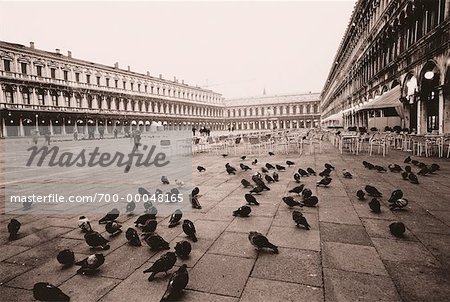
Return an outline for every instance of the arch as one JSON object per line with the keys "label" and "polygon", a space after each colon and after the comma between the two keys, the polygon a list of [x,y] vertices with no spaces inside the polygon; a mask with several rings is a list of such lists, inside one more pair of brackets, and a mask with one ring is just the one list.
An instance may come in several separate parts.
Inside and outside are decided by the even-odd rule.
{"label": "arch", "polygon": [[401,84],[400,83],[396,78],[391,84],[391,89],[392,89],[397,86]]}

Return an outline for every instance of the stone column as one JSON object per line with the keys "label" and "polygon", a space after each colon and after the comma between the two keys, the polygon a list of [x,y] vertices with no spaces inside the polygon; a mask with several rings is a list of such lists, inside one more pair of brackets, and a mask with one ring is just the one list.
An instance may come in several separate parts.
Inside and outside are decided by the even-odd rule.
{"label": "stone column", "polygon": [[23,124],[23,120],[20,116],[19,121],[19,136],[23,137],[24,136],[25,136],[24,126]]}
{"label": "stone column", "polygon": [[443,134],[444,132],[444,121],[445,117],[444,104],[443,87],[442,87],[438,90],[439,108],[439,112],[438,110],[439,118],[439,134]]}

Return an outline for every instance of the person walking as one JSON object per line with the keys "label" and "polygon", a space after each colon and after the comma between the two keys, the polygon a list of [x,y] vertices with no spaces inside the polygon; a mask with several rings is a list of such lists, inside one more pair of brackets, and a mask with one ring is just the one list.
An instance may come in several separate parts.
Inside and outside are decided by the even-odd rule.
{"label": "person walking", "polygon": [[49,144],[50,146],[51,140],[51,134],[50,130],[47,130],[45,133],[45,140],[48,146]]}
{"label": "person walking", "polygon": [[38,142],[39,131],[37,130],[32,130],[32,141],[36,146]]}
{"label": "person walking", "polygon": [[74,130],[73,135],[74,141],[78,141],[78,134],[77,130]]}
{"label": "person walking", "polygon": [[118,129],[116,128],[115,127],[113,131],[114,135],[114,139],[117,139],[118,137]]}
{"label": "person walking", "polygon": [[194,127],[192,127],[193,136],[197,135],[196,134],[196,130],[198,130]]}

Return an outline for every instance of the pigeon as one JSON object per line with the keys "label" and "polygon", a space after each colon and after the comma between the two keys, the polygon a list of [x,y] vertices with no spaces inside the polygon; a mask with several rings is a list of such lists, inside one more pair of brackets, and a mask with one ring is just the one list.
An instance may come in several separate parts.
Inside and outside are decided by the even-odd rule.
{"label": "pigeon", "polygon": [[65,249],[61,251],[60,251],[57,256],[57,260],[58,262],[66,267],[73,265],[75,262],[75,256],[73,251],[69,249]]}
{"label": "pigeon", "polygon": [[80,216],[79,218],[78,225],[82,232],[87,233],[91,232],[93,230],[90,223],[89,219],[85,216]]}
{"label": "pigeon", "polygon": [[408,201],[406,198],[400,198],[389,204],[390,210],[400,210],[407,206],[409,202]]}
{"label": "pigeon", "polygon": [[189,281],[189,277],[186,264],[183,264],[177,271],[173,273],[170,279],[166,290],[162,297],[161,301],[170,301],[177,300],[180,296],[182,291],[187,285]]}
{"label": "pigeon", "polygon": [[388,168],[390,171],[391,172],[398,173],[402,171],[403,170],[399,165],[395,164],[390,164],[389,163]]}
{"label": "pigeon", "polygon": [[112,236],[114,236],[122,232],[121,227],[122,227],[118,222],[114,221],[109,221],[105,226],[105,230]]}
{"label": "pigeon", "polygon": [[364,167],[370,170],[372,170],[376,167],[374,165],[366,161],[361,162],[363,163]]}
{"label": "pigeon", "polygon": [[175,179],[175,183],[179,188],[183,187],[185,183],[181,180]]}
{"label": "pigeon", "polygon": [[164,254],[159,258],[159,259],[155,261],[151,267],[143,271],[145,273],[151,273],[149,277],[148,276],[148,281],[152,281],[154,279],[155,275],[161,272],[165,272],[167,274],[168,270],[172,269],[176,262],[177,258],[176,254],[173,252],[168,252]]}
{"label": "pigeon", "polygon": [[249,193],[253,193],[258,194],[262,192],[264,190],[261,186],[257,185],[257,186],[253,188],[253,189],[249,191]]}
{"label": "pigeon", "polygon": [[244,205],[244,206],[239,207],[237,210],[233,211],[233,216],[248,217],[252,210],[251,209],[249,206]]}
{"label": "pigeon", "polygon": [[251,170],[252,169],[248,166],[242,163],[240,163],[240,168],[245,171]]}
{"label": "pigeon", "polygon": [[269,241],[264,235],[258,232],[252,231],[253,232],[249,232],[248,238],[252,245],[258,249],[258,250],[265,249],[265,248],[273,250],[273,252],[277,254],[279,253],[278,248],[278,247],[271,243]]}
{"label": "pigeon", "polygon": [[25,202],[22,202],[23,209],[24,211],[27,210],[31,209],[32,205],[33,207],[33,203],[32,201],[27,199]]}
{"label": "pigeon", "polygon": [[366,185],[365,187],[365,191],[367,192],[369,196],[378,197],[382,197],[382,193],[378,191],[379,190],[374,187],[370,185]]}
{"label": "pigeon", "polygon": [[265,180],[269,183],[275,182],[274,181],[274,180],[271,176],[266,174],[265,176]]}
{"label": "pigeon", "polygon": [[399,199],[403,197],[403,193],[402,190],[398,189],[392,192],[390,197],[388,201],[391,203],[394,202]]}
{"label": "pigeon", "polygon": [[325,163],[324,166],[325,168],[331,170],[335,170],[335,167],[328,163]]}
{"label": "pigeon", "polygon": [[142,232],[146,234],[150,234],[154,233],[157,227],[158,222],[154,219],[150,219],[145,222],[145,223],[142,227]]}
{"label": "pigeon", "polygon": [[205,170],[207,169],[202,166],[197,166],[197,168],[198,172],[202,172],[207,171]]}
{"label": "pigeon", "polygon": [[190,196],[190,199],[192,208],[197,209],[202,209],[202,207],[199,202],[197,196]]}
{"label": "pigeon", "polygon": [[269,163],[267,163],[266,162],[265,167],[269,170],[275,169],[275,167]]}
{"label": "pigeon", "polygon": [[401,173],[401,175],[403,179],[404,180],[408,180],[409,178],[409,173],[405,171]]}
{"label": "pigeon", "polygon": [[423,168],[428,166],[424,163],[422,162],[421,162],[420,161],[417,165],[418,167],[422,169]]}
{"label": "pigeon", "polygon": [[151,219],[152,215],[148,213],[147,213],[145,214],[144,214],[138,217],[136,221],[134,222],[136,227],[143,226],[144,226],[146,222],[150,219]]}
{"label": "pigeon", "polygon": [[158,235],[153,233],[154,234],[147,234],[144,238],[144,240],[149,246],[152,250],[166,250],[170,249],[169,243],[162,238],[162,237]]}
{"label": "pigeon", "polygon": [[186,259],[189,255],[192,249],[191,243],[189,241],[183,240],[178,242],[177,242],[175,246],[175,252],[179,258],[180,257],[182,259]]}
{"label": "pigeon", "polygon": [[252,165],[256,165],[258,161],[257,159],[256,159],[252,161]]}
{"label": "pigeon", "polygon": [[57,287],[49,283],[45,282],[40,282],[33,285],[33,296],[35,300],[42,301],[56,301],[61,302],[70,301],[70,297]]}
{"label": "pigeon", "polygon": [[179,224],[183,214],[182,215],[182,211],[180,209],[176,209],[172,214],[169,221],[169,228],[170,228],[174,227]]}
{"label": "pigeon", "polygon": [[116,220],[119,216],[120,211],[116,208],[114,208],[109,212],[104,216],[104,217],[99,220],[99,224],[106,224],[107,222]]}
{"label": "pigeon", "polygon": [[125,235],[126,235],[126,238],[129,244],[133,246],[140,246],[142,245],[138,234],[136,230],[135,229],[130,227],[131,228],[128,228]]}
{"label": "pigeon", "polygon": [[222,154],[223,159],[224,158],[228,156],[228,154]]}
{"label": "pigeon", "polygon": [[325,177],[316,183],[316,184],[319,188],[319,186],[324,186],[326,187],[331,183],[332,179],[332,178],[325,176]]}
{"label": "pigeon", "polygon": [[244,195],[246,202],[249,204],[259,205],[259,203],[254,196],[248,193]]}
{"label": "pigeon", "polygon": [[161,178],[161,182],[164,184],[170,184],[170,183],[167,177],[166,176],[162,176]]}
{"label": "pigeon", "polygon": [[152,194],[149,191],[142,187],[139,187],[138,189],[138,193],[142,196],[149,196],[149,198]]}
{"label": "pigeon", "polygon": [[275,182],[278,182],[279,181],[279,177],[278,173],[274,171],[273,174],[273,176],[272,177]]}
{"label": "pigeon", "polygon": [[196,230],[194,225],[192,221],[185,219],[183,222],[182,227],[183,231],[187,236],[193,240],[193,242],[197,242]]}
{"label": "pigeon", "polygon": [[245,188],[249,187],[253,187],[253,186],[248,180],[244,179],[243,180],[242,178],[241,183],[244,187]]}
{"label": "pigeon", "polygon": [[342,172],[344,177],[344,178],[351,179],[352,179],[352,174],[348,171],[345,169],[344,168]]}
{"label": "pigeon", "polygon": [[299,168],[298,170],[298,174],[300,174],[300,176],[309,176],[309,174],[306,170]]}
{"label": "pigeon", "polygon": [[229,175],[231,174],[235,175],[236,173],[236,169],[233,167],[228,163],[224,166],[226,167],[226,171]]}
{"label": "pigeon", "polygon": [[295,163],[289,160],[287,160],[286,163],[289,167],[293,165],[295,165]]}
{"label": "pigeon", "polygon": [[405,234],[406,229],[405,225],[401,222],[394,222],[389,225],[390,232],[395,236],[398,237],[403,237],[404,232]]}
{"label": "pigeon", "polygon": [[319,176],[323,177],[328,176],[330,176],[332,170],[330,169],[327,169],[323,170],[323,171],[319,173]]}
{"label": "pigeon", "polygon": [[306,188],[302,191],[302,195],[304,199],[307,198],[311,197],[312,195],[312,191],[310,189]]}
{"label": "pigeon", "polygon": [[252,178],[253,181],[259,186],[263,189],[266,190],[270,190],[270,188],[266,186],[264,182],[263,182],[261,178],[260,179],[257,175],[253,175]]}
{"label": "pigeon", "polygon": [[411,164],[416,165],[416,167],[419,163],[419,161],[415,160],[411,160]]}
{"label": "pigeon", "polygon": [[273,156],[276,155],[272,152],[268,152],[269,156]]}
{"label": "pigeon", "polygon": [[290,207],[299,206],[301,206],[301,203],[297,201],[291,196],[287,196],[282,198],[283,202]]}
{"label": "pigeon", "polygon": [[285,171],[286,169],[284,166],[276,164],[275,166],[278,171]]}
{"label": "pigeon", "polygon": [[[180,194],[180,191],[176,188],[172,188],[170,192],[172,196],[173,195],[178,196],[176,195]],[[179,184],[182,183],[182,185],[180,187],[184,186],[184,182],[180,181],[182,182],[178,182]],[[176,180],[175,180],[176,182],[178,181]]]}
{"label": "pigeon", "polygon": [[92,248],[100,248],[104,250],[106,250],[110,248],[110,246],[108,244],[109,241],[103,237],[100,233],[93,231],[84,235],[85,242]]}
{"label": "pigeon", "polygon": [[305,185],[304,184],[300,184],[302,185],[297,186],[287,192],[292,193],[301,194],[303,190]]}
{"label": "pigeon", "polygon": [[378,199],[374,197],[369,203],[369,206],[371,210],[375,213],[380,213],[381,211],[381,205],[379,200]]}
{"label": "pigeon", "polygon": [[413,184],[419,184],[418,178],[417,177],[414,173],[410,173],[408,176],[409,181]]}
{"label": "pigeon", "polygon": [[194,187],[194,188],[191,193],[192,196],[197,196],[198,195],[200,191],[198,187]]}
{"label": "pigeon", "polygon": [[315,196],[311,196],[307,198],[304,198],[303,203],[302,201],[301,206],[311,207],[315,207],[316,206],[318,202],[318,198]]}
{"label": "pigeon", "polygon": [[261,167],[261,171],[264,173],[268,173],[270,171],[264,167]]}
{"label": "pigeon", "polygon": [[156,219],[156,216],[158,212],[157,208],[154,206],[150,206],[152,207],[148,208],[146,212],[149,214],[150,219]]}
{"label": "pigeon", "polygon": [[408,173],[412,173],[412,169],[411,166],[407,165],[406,167],[405,165],[405,171]]}
{"label": "pigeon", "polygon": [[411,158],[409,155],[404,161],[404,163],[408,163],[407,164],[411,162]]}
{"label": "pigeon", "polygon": [[130,201],[132,202],[127,203],[126,208],[126,213],[130,213],[129,214],[133,213],[133,211],[134,211],[136,207],[136,203],[134,201]]}
{"label": "pigeon", "polygon": [[311,175],[315,176],[316,174],[316,172],[311,168],[309,167],[305,170],[307,171],[309,175]]}
{"label": "pigeon", "polygon": [[294,180],[298,183],[299,183],[301,179],[301,175],[299,173],[295,173],[293,177],[294,177]]}
{"label": "pigeon", "polygon": [[357,196],[359,200],[364,200],[365,198],[365,192],[363,190],[359,190],[356,192],[356,196]]}
{"label": "pigeon", "polygon": [[438,164],[434,163],[432,165],[431,163],[430,169],[431,173],[435,173],[433,172],[440,170],[440,166]]}
{"label": "pigeon", "polygon": [[387,172],[386,168],[383,167],[379,165],[375,165],[375,169],[380,173]]}
{"label": "pigeon", "polygon": [[308,223],[306,219],[300,211],[293,211],[292,214],[292,218],[296,224],[297,228],[298,227],[301,225],[307,230],[311,229],[310,228],[310,226]]}
{"label": "pigeon", "polygon": [[426,167],[421,168],[421,170],[416,174],[423,176],[425,176],[430,173],[430,169],[429,171],[428,167],[424,166]]}
{"label": "pigeon", "polygon": [[243,162],[246,158],[246,156],[241,156],[241,160],[243,160]]}
{"label": "pigeon", "polygon": [[75,265],[82,266],[80,267],[82,268],[78,269],[77,274],[91,274],[97,271],[99,267],[103,264],[105,260],[105,256],[104,255],[100,253],[101,254],[94,254],[87,257],[82,260],[75,263]]}
{"label": "pigeon", "polygon": [[18,220],[13,218],[10,221],[8,224],[9,240],[16,240],[18,237],[18,232],[21,226],[21,224]]}

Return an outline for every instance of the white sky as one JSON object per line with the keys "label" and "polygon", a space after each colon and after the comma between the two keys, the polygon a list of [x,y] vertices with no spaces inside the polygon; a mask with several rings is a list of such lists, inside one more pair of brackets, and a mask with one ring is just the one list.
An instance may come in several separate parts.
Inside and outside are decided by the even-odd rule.
{"label": "white sky", "polygon": [[258,2],[45,2],[0,2],[0,40],[28,45],[33,40],[36,48],[51,51],[58,47],[64,55],[71,49],[73,57],[112,66],[118,61],[120,68],[126,69],[129,64],[132,70],[144,73],[149,70],[151,75],[173,80],[174,76],[192,85],[205,86],[228,97],[260,96],[265,87],[267,94],[278,94],[302,92],[320,92],[328,74],[332,61],[348,23],[355,1],[336,1]]}

